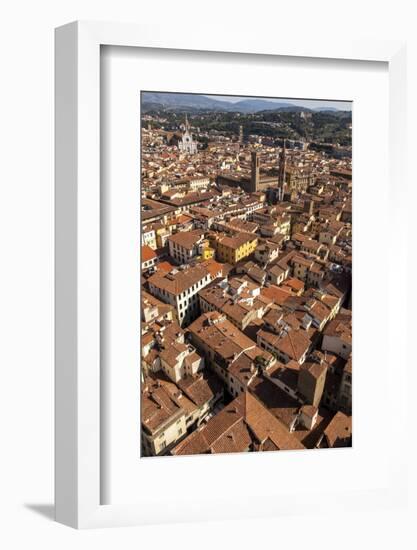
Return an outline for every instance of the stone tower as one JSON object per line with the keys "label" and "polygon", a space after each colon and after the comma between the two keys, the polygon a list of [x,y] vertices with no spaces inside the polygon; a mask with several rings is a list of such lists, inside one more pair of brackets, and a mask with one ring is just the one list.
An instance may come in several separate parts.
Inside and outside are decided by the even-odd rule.
{"label": "stone tower", "polygon": [[286,140],[284,140],[283,146],[279,155],[278,180],[278,200],[282,202],[283,198],[285,189],[286,169]]}
{"label": "stone tower", "polygon": [[251,171],[250,188],[250,192],[255,192],[259,189],[260,172],[260,161],[258,152],[252,150],[251,157]]}

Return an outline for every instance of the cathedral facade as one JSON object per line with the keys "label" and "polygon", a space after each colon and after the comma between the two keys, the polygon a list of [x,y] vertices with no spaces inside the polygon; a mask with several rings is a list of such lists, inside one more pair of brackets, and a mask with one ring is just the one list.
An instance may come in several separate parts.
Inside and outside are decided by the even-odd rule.
{"label": "cathedral facade", "polygon": [[181,152],[189,154],[195,154],[197,151],[197,142],[193,138],[190,129],[187,116],[186,115],[185,125],[185,129],[180,142],[179,140],[178,146]]}

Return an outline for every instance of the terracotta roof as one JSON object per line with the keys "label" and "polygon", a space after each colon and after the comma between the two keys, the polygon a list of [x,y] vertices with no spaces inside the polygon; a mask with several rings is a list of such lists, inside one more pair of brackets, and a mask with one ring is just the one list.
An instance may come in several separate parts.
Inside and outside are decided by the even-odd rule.
{"label": "terracotta roof", "polygon": [[343,342],[350,343],[352,342],[352,328],[351,321],[343,321],[336,318],[329,322],[324,331],[324,335],[334,337],[340,338]]}
{"label": "terracotta roof", "polygon": [[157,216],[162,216],[171,212],[174,212],[175,209],[172,207],[150,199],[142,199],[141,204],[142,208],[141,212],[141,216],[142,222]]}
{"label": "terracotta roof", "polygon": [[269,287],[265,287],[261,289],[261,294],[264,296],[273,300],[276,305],[281,305],[285,302],[287,298],[291,296],[291,293],[278,287],[275,285],[270,285]]}
{"label": "terracotta roof", "polygon": [[164,426],[172,422],[177,418],[181,417],[184,412],[180,405],[173,400],[165,387],[151,379],[146,381],[143,387],[141,403],[141,418],[143,427],[152,434],[156,432]]}
{"label": "terracotta roof", "polygon": [[287,332],[285,331],[281,336],[261,329],[258,333],[258,336],[268,342],[271,346],[295,361],[300,361],[309,348],[311,344],[306,332],[302,330],[296,330],[292,329]]}
{"label": "terracotta roof", "polygon": [[193,377],[189,376],[179,381],[178,384],[179,388],[183,391],[185,395],[199,407],[211,400],[218,394],[222,392],[223,385],[215,375],[211,373],[207,373],[204,375],[198,375]]}
{"label": "terracotta roof", "polygon": [[282,450],[303,449],[304,447],[271,412],[266,409],[259,400],[247,393],[242,395],[246,397],[245,420],[256,437],[261,443],[268,438],[274,443],[278,450]]}
{"label": "terracotta roof", "polygon": [[285,285],[288,286],[298,292],[299,291],[304,289],[304,282],[300,280],[297,278],[292,277],[285,280]]}
{"label": "terracotta roof", "polygon": [[223,264],[214,260],[215,259],[207,259],[209,260],[201,261],[199,265],[205,268],[210,274],[213,279],[219,275],[217,274],[225,275],[224,270],[226,264]]}
{"label": "terracotta roof", "polygon": [[173,270],[176,266],[168,261],[162,261],[157,264],[157,269],[158,271],[162,271],[168,273]]}
{"label": "terracotta roof", "polygon": [[183,353],[187,351],[188,348],[185,344],[176,342],[171,342],[167,347],[160,352],[161,359],[165,361],[170,367],[174,367],[177,364],[179,356]]}
{"label": "terracotta roof", "polygon": [[182,231],[174,234],[168,237],[168,241],[176,244],[191,251],[198,241],[200,241],[204,233],[203,231],[199,230],[193,231]]}
{"label": "terracotta roof", "polygon": [[228,317],[237,322],[240,323],[250,314],[252,310],[251,306],[245,304],[233,303],[230,299],[223,304],[221,309]]}
{"label": "terracotta roof", "polygon": [[151,260],[156,258],[157,256],[154,250],[147,245],[142,245],[141,250],[141,261],[143,262]]}
{"label": "terracotta roof", "polygon": [[170,306],[159,300],[155,297],[149,293],[142,289],[141,293],[141,297],[142,307],[151,306],[161,308],[166,308],[167,306],[173,310],[172,306]]}
{"label": "terracotta roof", "polygon": [[271,450],[271,445],[274,450],[304,449],[303,445],[253,396],[246,392],[240,395],[207,423],[200,431],[194,432],[175,447],[171,453],[178,455],[184,455],[208,453],[241,452],[249,450],[262,450],[265,443],[265,450]]}
{"label": "terracotta roof", "polygon": [[292,262],[297,264],[302,265],[308,268],[309,268],[313,265],[313,261],[311,260],[309,260],[301,256],[297,255],[292,258]]}
{"label": "terracotta roof", "polygon": [[257,239],[256,235],[249,233],[239,233],[231,237],[227,236],[221,237],[218,242],[223,245],[234,250],[238,249],[240,247],[246,243],[251,242]]}
{"label": "terracotta roof", "polygon": [[202,315],[188,327],[188,331],[196,342],[196,347],[207,347],[213,351],[223,363],[223,367],[228,369],[243,385],[247,385],[252,377],[254,371],[253,367],[257,357],[261,356],[268,362],[272,360],[271,354],[258,347],[255,342],[248,337],[231,323],[225,316],[217,312],[211,312]]}
{"label": "terracotta roof", "polygon": [[148,282],[159,288],[164,290],[173,295],[179,295],[209,275],[208,270],[199,264],[199,265],[182,270],[178,270],[177,273],[171,273],[157,272],[148,279]]}
{"label": "terracotta roof", "polygon": [[329,447],[343,447],[351,445],[352,427],[352,417],[346,415],[342,412],[338,411],[324,431],[327,443]]}
{"label": "terracotta roof", "polygon": [[287,386],[295,390],[297,389],[298,375],[300,368],[300,366],[298,362],[294,360],[290,360],[286,365],[278,361],[274,366],[267,370],[267,376],[273,380],[276,379],[282,382]]}
{"label": "terracotta roof", "polygon": [[301,370],[309,372],[309,373],[312,377],[316,379],[320,377],[327,369],[327,365],[314,362],[308,361],[301,366]]}
{"label": "terracotta roof", "polygon": [[240,231],[249,233],[253,233],[257,230],[258,226],[258,224],[251,222],[246,221],[239,218],[235,218],[227,222],[230,226],[234,227]]}
{"label": "terracotta roof", "polygon": [[289,430],[297,416],[300,408],[300,403],[266,377],[256,376],[249,386],[249,390],[262,402],[269,411],[288,428]]}
{"label": "terracotta roof", "polygon": [[170,205],[177,206],[182,206],[194,204],[203,203],[212,199],[217,195],[214,191],[208,191],[201,193],[200,192],[190,193],[181,198],[177,198],[165,201],[161,199],[161,202],[165,202]]}
{"label": "terracotta roof", "polygon": [[[304,444],[306,448],[312,449],[316,448],[323,435],[325,429],[331,420],[333,415],[331,412],[326,409],[319,409],[314,427],[310,430],[298,424],[293,434],[298,439]],[[306,405],[302,408],[303,412],[305,408],[313,407],[317,412],[316,408],[309,405]]]}

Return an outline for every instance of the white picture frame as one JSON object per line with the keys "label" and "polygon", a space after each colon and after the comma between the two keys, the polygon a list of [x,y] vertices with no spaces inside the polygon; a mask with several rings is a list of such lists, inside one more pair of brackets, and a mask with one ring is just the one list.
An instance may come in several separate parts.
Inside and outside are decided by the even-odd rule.
{"label": "white picture frame", "polygon": [[[156,515],[154,506],[147,509],[130,504],[101,504],[100,445],[100,218],[100,49],[102,45],[238,53],[306,58],[323,58],[337,60],[378,61],[387,63],[389,73],[390,185],[398,189],[398,197],[405,188],[404,160],[405,142],[405,46],[403,42],[376,40],[327,42],[327,40],[294,39],[258,34],[256,44],[249,45],[245,37],[229,28],[223,33],[179,32],[175,29],[158,27],[158,33],[152,27],[111,23],[74,22],[56,29],[56,57],[55,62],[56,84],[56,228],[55,232],[56,262],[56,482],[55,504],[57,521],[78,528],[130,525],[182,519],[173,501],[164,503],[164,495],[160,496],[159,504],[164,504],[162,514]],[[405,481],[402,475],[391,475],[384,492],[364,491],[352,498],[351,504],[380,501],[387,504],[404,497]],[[399,356],[396,380],[400,387],[405,388],[406,359],[404,350]],[[394,201],[392,205],[395,223],[402,228],[401,206]],[[271,511],[275,514],[285,513],[285,506],[280,504]],[[306,496],[305,504],[317,501],[317,495]],[[395,308],[401,317],[401,305],[389,304],[392,313]],[[239,517],[240,510],[232,512],[222,517]],[[401,444],[401,425],[397,439]],[[297,495],[288,499],[297,502]],[[220,516],[213,511],[213,519]]]}

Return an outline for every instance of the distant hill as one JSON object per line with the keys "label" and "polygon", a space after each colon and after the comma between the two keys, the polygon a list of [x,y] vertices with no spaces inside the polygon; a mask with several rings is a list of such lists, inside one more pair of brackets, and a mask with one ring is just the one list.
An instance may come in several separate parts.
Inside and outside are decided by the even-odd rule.
{"label": "distant hill", "polygon": [[321,112],[338,112],[339,110],[339,109],[332,107],[328,107],[324,108],[315,108],[314,111]]}
{"label": "distant hill", "polygon": [[287,102],[275,102],[267,100],[257,99],[244,99],[246,100],[241,100],[235,103],[230,104],[229,111],[233,111],[245,113],[253,113],[261,111],[272,110],[284,109],[289,109],[298,108],[293,105]]}
{"label": "distant hill", "polygon": [[310,109],[306,107],[302,107],[295,105],[290,105],[286,106],[281,106],[277,108],[271,109],[267,109],[260,112],[274,112],[281,113],[288,112],[292,113],[307,112],[315,112]]}
{"label": "distant hill", "polygon": [[164,108],[170,110],[175,110],[185,108],[227,111],[230,106],[229,102],[214,100],[205,96],[197,94],[167,93],[151,92],[142,92],[142,105],[149,110],[150,105],[153,109],[157,104],[160,108]]}
{"label": "distant hill", "polygon": [[290,112],[311,111],[327,111],[332,112],[339,110],[335,108],[318,108],[314,110],[294,105],[288,102],[276,102],[265,99],[249,98],[232,103],[227,101],[214,99],[198,94],[176,93],[146,92],[142,92],[142,108],[144,112],[160,109],[170,111],[199,111],[197,110],[224,112],[237,112],[249,114],[265,111],[285,111]]}

